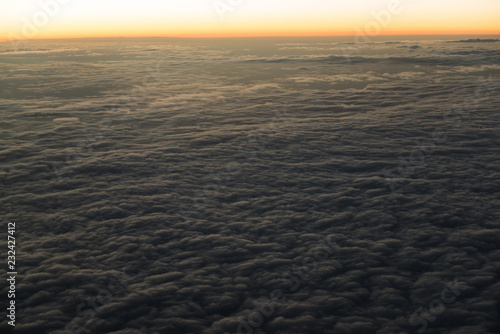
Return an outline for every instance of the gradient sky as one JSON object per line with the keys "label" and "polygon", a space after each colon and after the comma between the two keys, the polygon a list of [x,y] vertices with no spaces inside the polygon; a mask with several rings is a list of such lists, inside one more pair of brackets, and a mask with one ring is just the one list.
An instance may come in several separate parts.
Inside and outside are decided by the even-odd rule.
{"label": "gradient sky", "polygon": [[[392,1],[398,3],[402,12],[390,15],[388,23],[375,33],[383,35],[406,34],[500,34],[500,1],[496,0],[288,0],[145,0],[138,1],[107,0],[0,0],[0,40],[34,38],[99,37],[133,36],[278,36],[335,35],[353,35],[368,28],[377,29],[372,12],[386,11]],[[215,4],[220,4],[218,13]]]}

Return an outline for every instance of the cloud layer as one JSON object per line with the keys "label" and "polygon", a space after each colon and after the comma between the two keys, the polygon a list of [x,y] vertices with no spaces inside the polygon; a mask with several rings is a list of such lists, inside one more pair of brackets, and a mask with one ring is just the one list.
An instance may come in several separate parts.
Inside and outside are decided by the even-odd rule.
{"label": "cloud layer", "polygon": [[[286,41],[216,42],[160,40],[33,42],[14,54],[9,44],[0,44],[0,108],[3,145],[0,151],[1,211],[4,221],[17,221],[19,269],[17,333],[65,333],[77,328],[83,333],[377,333],[418,333],[425,326],[425,333],[495,333],[499,331],[500,261],[499,189],[500,169],[498,96],[499,54],[494,43],[445,43],[441,41],[399,41],[362,45],[302,40],[300,50]],[[2,331],[9,327],[3,318]]]}

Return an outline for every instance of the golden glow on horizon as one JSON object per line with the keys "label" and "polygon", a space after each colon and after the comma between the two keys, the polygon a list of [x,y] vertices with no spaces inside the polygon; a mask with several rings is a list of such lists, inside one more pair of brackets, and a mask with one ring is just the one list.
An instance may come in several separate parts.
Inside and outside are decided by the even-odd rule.
{"label": "golden glow on horizon", "polygon": [[[201,37],[274,36],[326,36],[366,34],[376,35],[447,34],[500,34],[500,1],[494,0],[417,0],[239,0],[143,0],[139,1],[113,0],[5,0],[0,5],[0,41],[12,39],[75,38],[90,37]],[[222,4],[217,11],[215,3]]]}

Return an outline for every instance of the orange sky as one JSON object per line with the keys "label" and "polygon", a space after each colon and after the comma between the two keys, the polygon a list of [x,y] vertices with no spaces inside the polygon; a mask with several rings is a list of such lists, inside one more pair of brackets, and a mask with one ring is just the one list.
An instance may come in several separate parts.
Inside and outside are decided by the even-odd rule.
{"label": "orange sky", "polygon": [[159,0],[128,1],[124,0],[7,0],[0,3],[0,40],[21,39],[100,37],[128,36],[132,37],[151,36],[196,37],[251,36],[275,36],[352,35],[363,33],[372,35],[437,34],[500,34],[500,0],[350,0]]}

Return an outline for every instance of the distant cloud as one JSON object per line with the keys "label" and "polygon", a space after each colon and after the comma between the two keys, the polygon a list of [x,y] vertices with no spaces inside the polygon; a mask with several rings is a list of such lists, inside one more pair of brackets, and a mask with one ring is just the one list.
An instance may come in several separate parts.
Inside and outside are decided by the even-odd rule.
{"label": "distant cloud", "polygon": [[448,43],[485,43],[500,42],[500,39],[483,39],[477,38],[475,39],[471,39],[455,41],[448,41]]}

